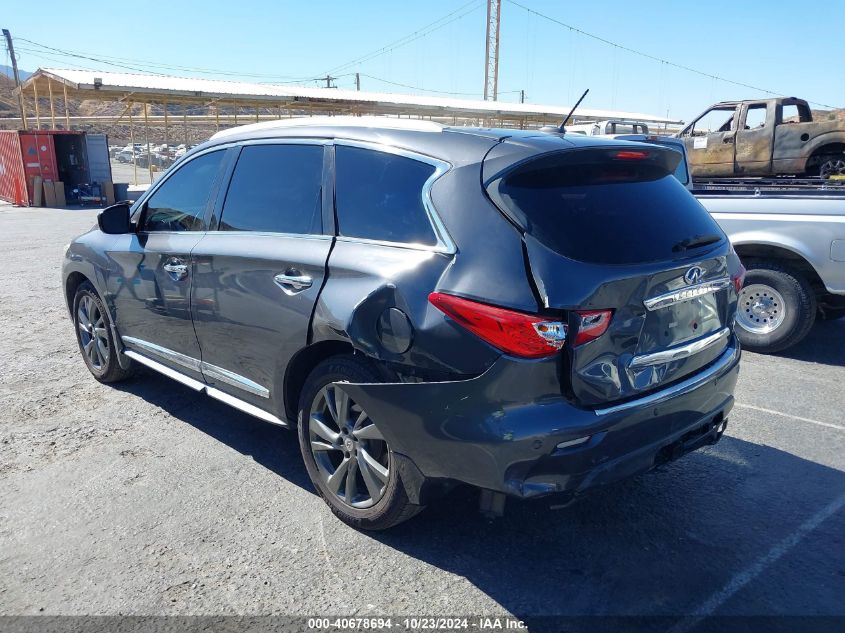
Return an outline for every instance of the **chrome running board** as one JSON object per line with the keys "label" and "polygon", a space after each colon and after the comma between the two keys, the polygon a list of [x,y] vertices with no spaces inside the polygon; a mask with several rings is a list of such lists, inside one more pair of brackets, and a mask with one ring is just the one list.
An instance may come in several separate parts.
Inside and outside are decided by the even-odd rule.
{"label": "chrome running board", "polygon": [[156,371],[196,391],[203,391],[208,395],[236,409],[270,423],[289,428],[289,423],[268,412],[240,399],[183,374],[143,355],[133,350],[127,349],[123,353],[128,357],[151,369]]}

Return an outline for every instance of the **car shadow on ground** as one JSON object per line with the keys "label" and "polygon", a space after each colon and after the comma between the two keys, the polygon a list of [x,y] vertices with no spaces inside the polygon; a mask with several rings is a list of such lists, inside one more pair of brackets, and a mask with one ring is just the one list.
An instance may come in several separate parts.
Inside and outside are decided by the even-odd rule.
{"label": "car shadow on ground", "polygon": [[780,356],[797,360],[840,366],[845,366],[845,318],[826,321],[818,320],[806,338],[794,346],[778,354]]}
{"label": "car shadow on ground", "polygon": [[[676,616],[693,613],[705,600],[744,578],[750,581],[718,607],[723,614],[841,614],[845,580],[844,513],[841,509],[804,535],[799,527],[845,491],[845,473],[776,449],[726,436],[718,445],[695,452],[652,472],[589,494],[568,508],[552,511],[545,502],[508,500],[505,516],[490,521],[478,514],[478,492],[459,487],[412,520],[383,533],[370,533],[365,536],[447,572],[463,577],[511,613],[533,622],[533,630],[560,627],[560,622],[537,621],[535,617],[555,615],[582,618],[566,621],[567,630],[598,630],[639,625],[643,622],[597,620],[588,616]],[[179,385],[177,392],[169,379],[144,371],[142,376],[119,387],[158,406],[313,494],[294,433],[257,420]],[[746,576],[760,560],[770,560],[756,575]]]}
{"label": "car shadow on ground", "polygon": [[141,368],[137,377],[125,382],[112,385],[117,389],[135,395],[160,408],[179,420],[188,424],[245,455],[294,484],[316,494],[311,484],[301,458],[296,432],[257,419],[205,395],[196,392],[153,371]]}
{"label": "car shadow on ground", "polygon": [[[433,505],[412,521],[372,537],[404,553],[466,579],[513,614],[529,619],[535,616],[675,616],[689,614],[786,543],[807,519],[829,505],[845,490],[845,473],[778,450],[725,436],[717,446],[698,451],[647,474],[593,493],[567,508],[553,511],[541,502],[507,502],[505,517],[489,521],[477,514],[477,496],[463,489]],[[725,602],[717,614],[842,614],[841,594],[845,589],[845,549],[843,545],[845,512],[841,509],[819,525]],[[598,631],[599,620],[568,624],[566,629]],[[622,630],[634,623],[619,622]]]}

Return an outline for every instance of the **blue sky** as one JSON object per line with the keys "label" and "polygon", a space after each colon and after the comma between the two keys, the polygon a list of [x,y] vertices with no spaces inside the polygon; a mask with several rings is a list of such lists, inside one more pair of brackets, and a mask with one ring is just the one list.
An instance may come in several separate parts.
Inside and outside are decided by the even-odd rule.
{"label": "blue sky", "polygon": [[[107,64],[46,51],[22,38],[58,49],[109,59],[117,64],[169,74],[210,77],[215,74],[161,68],[165,65],[211,70],[220,78],[274,82],[311,79],[365,56],[456,11],[441,27],[385,53],[335,71],[338,87],[354,87],[354,71],[362,73],[362,89],[427,94],[440,90],[480,98],[483,88],[486,0],[361,1],[189,2],[60,2],[44,1],[6,3],[1,25],[12,30],[22,69],[33,70],[39,66],[119,69]],[[824,10],[801,11],[801,4],[783,0],[685,2],[664,0],[641,1],[595,0],[584,3],[543,0],[519,0],[519,4],[582,30],[644,53],[735,81],[837,107],[845,107],[845,83],[835,65],[841,54],[842,21],[824,18]],[[761,92],[702,76],[638,56],[574,32],[506,0],[502,1],[500,100],[518,100],[521,89],[529,102],[564,105],[572,103],[587,86],[592,90],[585,105],[663,115],[688,120],[715,100],[763,97]]]}

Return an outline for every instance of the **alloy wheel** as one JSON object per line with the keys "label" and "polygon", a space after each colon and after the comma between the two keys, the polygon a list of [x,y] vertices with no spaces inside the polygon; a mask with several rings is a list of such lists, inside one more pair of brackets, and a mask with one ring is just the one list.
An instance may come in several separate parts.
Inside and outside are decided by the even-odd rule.
{"label": "alloy wheel", "polygon": [[766,334],[772,332],[783,322],[787,309],[782,295],[772,287],[764,284],[752,284],[742,288],[738,300],[737,320],[740,326],[746,330],[758,334]]}
{"label": "alloy wheel", "polygon": [[86,294],[80,300],[77,311],[77,324],[82,349],[90,365],[98,371],[102,371],[108,362],[110,354],[109,343],[104,316],[99,307],[92,297]]}
{"label": "alloy wheel", "polygon": [[320,476],[327,490],[346,505],[359,509],[367,508],[376,504],[384,495],[390,473],[390,453],[386,441],[362,407],[353,401],[342,389],[330,384],[320,390],[313,401],[308,425],[308,437],[312,453]]}

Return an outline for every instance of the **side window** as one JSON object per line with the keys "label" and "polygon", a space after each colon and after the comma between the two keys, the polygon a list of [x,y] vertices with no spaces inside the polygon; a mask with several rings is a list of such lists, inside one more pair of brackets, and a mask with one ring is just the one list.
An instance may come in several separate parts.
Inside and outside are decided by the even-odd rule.
{"label": "side window", "polygon": [[767,112],[767,106],[764,104],[759,104],[747,106],[744,130],[752,130],[764,127],[766,122]]}
{"label": "side window", "polygon": [[784,104],[782,107],[782,123],[796,123],[800,121],[800,117],[797,105],[792,104],[790,105]]}
{"label": "side window", "polygon": [[794,103],[784,103],[782,107],[781,123],[797,123],[810,122],[812,117],[808,107],[802,103],[801,105]]}
{"label": "side window", "polygon": [[373,150],[337,145],[336,150],[336,206],[339,235],[345,236],[384,241],[430,245],[436,245],[437,239],[423,203],[422,188],[436,170],[432,165],[413,159]]}
{"label": "side window", "polygon": [[203,229],[203,218],[207,203],[225,154],[225,149],[202,155],[185,164],[174,173],[156,190],[145,204],[143,231],[197,231]]}
{"label": "side window", "polygon": [[321,209],[323,161],[323,147],[319,145],[278,144],[274,145],[249,145],[242,148],[229,186],[222,211],[219,231],[247,231],[304,234],[322,233]]}
{"label": "side window", "polygon": [[734,115],[737,108],[714,108],[709,111],[696,120],[688,133],[692,136],[701,136],[712,133],[722,132],[726,132],[734,130]]}

